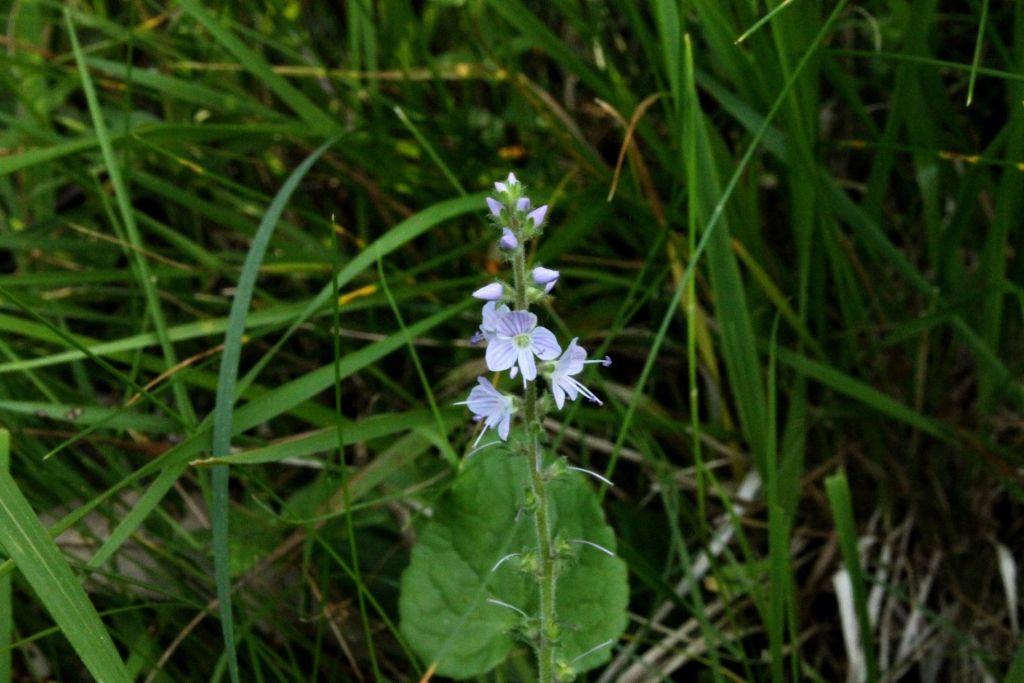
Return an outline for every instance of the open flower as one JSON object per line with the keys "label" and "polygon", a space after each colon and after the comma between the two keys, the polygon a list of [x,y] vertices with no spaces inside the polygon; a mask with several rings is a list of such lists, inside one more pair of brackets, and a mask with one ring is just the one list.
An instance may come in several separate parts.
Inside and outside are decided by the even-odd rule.
{"label": "open flower", "polygon": [[475,419],[484,423],[484,428],[474,443],[474,448],[488,429],[497,427],[499,436],[503,441],[508,439],[511,419],[515,411],[515,403],[513,397],[499,392],[485,377],[478,377],[478,385],[471,390],[468,399],[454,405],[466,405],[474,414]]}
{"label": "open flower", "polygon": [[510,309],[507,305],[491,301],[484,305],[482,309],[482,322],[477,333],[470,339],[470,344],[475,344],[481,341],[491,341],[496,337],[497,331],[497,323],[505,314],[509,313]]}
{"label": "open flower", "polygon": [[573,377],[582,371],[586,363],[610,363],[610,359],[604,359],[597,361],[586,361],[587,353],[582,347],[577,345],[578,338],[574,338],[570,343],[555,365],[549,376],[553,397],[558,408],[562,410],[567,394],[573,402],[581,394],[591,401],[602,404],[596,395]]}
{"label": "open flower", "polygon": [[503,316],[497,321],[495,338],[490,341],[486,353],[486,360],[488,368],[493,371],[507,370],[518,364],[518,368],[523,374],[524,382],[534,380],[537,374],[534,356],[543,360],[551,360],[557,357],[561,350],[553,333],[546,328],[537,326],[537,316],[526,311],[511,311]]}

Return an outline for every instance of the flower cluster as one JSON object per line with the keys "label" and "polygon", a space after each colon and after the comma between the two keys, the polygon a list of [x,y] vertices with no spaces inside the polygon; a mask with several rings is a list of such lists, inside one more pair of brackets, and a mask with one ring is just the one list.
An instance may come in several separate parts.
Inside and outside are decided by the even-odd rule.
{"label": "flower cluster", "polygon": [[[469,341],[473,344],[487,342],[486,361],[488,369],[495,372],[509,370],[511,379],[521,375],[524,389],[540,375],[545,378],[555,406],[562,410],[567,396],[573,402],[580,396],[600,404],[599,398],[576,378],[588,363],[611,364],[610,358],[588,361],[586,352],[575,337],[563,351],[552,331],[539,325],[537,316],[528,310],[530,304],[550,295],[561,275],[558,271],[538,265],[526,274],[524,243],[542,233],[548,210],[546,205],[534,208],[513,173],[505,181],[495,183],[496,196],[486,198],[491,223],[500,231],[499,246],[512,262],[514,279],[511,285],[497,280],[474,291],[472,296],[484,302],[479,329]],[[480,377],[467,400],[456,404],[467,406],[484,426],[476,444],[488,429],[497,428],[500,439],[508,440],[511,419],[522,409],[522,399],[499,391],[486,378]]]}

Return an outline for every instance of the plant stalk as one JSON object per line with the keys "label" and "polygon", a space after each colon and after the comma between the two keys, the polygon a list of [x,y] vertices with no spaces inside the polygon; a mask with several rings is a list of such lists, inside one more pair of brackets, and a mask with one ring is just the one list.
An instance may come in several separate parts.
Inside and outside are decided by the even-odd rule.
{"label": "plant stalk", "polygon": [[[552,549],[551,533],[548,520],[548,508],[542,466],[542,452],[540,447],[536,381],[526,384],[524,405],[528,449],[534,460],[531,470],[531,491],[534,498],[533,517],[539,558],[538,579],[540,613],[537,649],[539,683],[555,683],[555,652],[558,634],[558,628],[555,616],[555,598],[556,570]],[[513,270],[516,310],[528,311],[527,285],[524,240],[520,239],[513,255]]]}

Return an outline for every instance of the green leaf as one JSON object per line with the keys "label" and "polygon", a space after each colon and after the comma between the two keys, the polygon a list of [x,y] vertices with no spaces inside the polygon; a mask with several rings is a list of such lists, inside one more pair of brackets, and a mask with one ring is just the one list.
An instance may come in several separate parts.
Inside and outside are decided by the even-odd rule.
{"label": "green leaf", "polygon": [[[99,681],[127,682],[131,680],[111,639],[82,585],[80,578],[75,575],[7,469],[0,470],[0,545],[15,563],[19,570],[73,647],[90,673]],[[9,433],[0,429],[0,460],[6,462],[9,445]]]}
{"label": "green leaf", "polygon": [[[400,612],[401,629],[413,649],[426,661],[437,664],[436,674],[461,679],[482,674],[501,663],[515,644],[513,630],[524,621],[513,610],[488,602],[489,598],[500,600],[533,615],[537,610],[537,584],[519,570],[514,557],[492,573],[493,566],[507,554],[532,552],[535,541],[530,515],[518,513],[529,485],[528,459],[490,451],[472,459],[437,506],[432,520],[423,530],[401,582]],[[579,554],[560,570],[555,603],[562,632],[559,658],[570,661],[604,642],[617,639],[625,628],[628,591],[624,561],[582,544],[572,544]],[[606,523],[595,494],[581,474],[574,474],[547,485],[554,538],[570,541],[581,539],[614,550],[614,533]],[[572,664],[580,672],[607,661],[611,648],[602,648]]]}

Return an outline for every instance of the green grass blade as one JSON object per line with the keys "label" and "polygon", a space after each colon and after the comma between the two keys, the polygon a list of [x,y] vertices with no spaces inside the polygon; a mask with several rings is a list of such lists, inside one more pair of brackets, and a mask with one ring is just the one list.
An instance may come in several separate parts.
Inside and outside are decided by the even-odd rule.
{"label": "green grass blade", "polygon": [[452,171],[449,166],[440,156],[436,150],[423,135],[400,106],[395,106],[393,110],[403,124],[412,134],[431,159],[438,167],[452,185],[455,190],[463,197],[467,194],[465,189]]}
{"label": "green grass blade", "polygon": [[[160,300],[155,288],[147,260],[142,254],[144,250],[141,237],[134,219],[134,212],[120,166],[114,154],[113,148],[99,100],[71,19],[70,11],[65,9],[65,19],[83,88],[104,161],[113,186],[124,229],[133,248],[128,255],[134,264],[137,279],[143,290],[147,305],[147,313],[153,320],[167,367],[174,367],[177,363],[176,353],[167,335],[167,325]],[[190,425],[196,421],[189,397],[176,375],[170,379],[180,411]]]}
{"label": "green grass blade", "polygon": [[[303,178],[313,165],[328,148],[337,142],[337,138],[332,138],[314,151],[291,174],[274,199],[264,216],[248,251],[232,302],[222,355],[213,419],[212,453],[214,457],[227,455],[230,450],[235,394],[244,330],[258,275],[270,240],[287,203]],[[234,638],[229,567],[229,468],[225,465],[213,467],[211,514],[216,585],[230,675],[234,683],[238,682],[238,667]]]}
{"label": "green grass blade", "polygon": [[482,193],[475,194],[443,201],[426,208],[395,226],[353,258],[340,269],[331,282],[325,285],[316,296],[309,301],[287,330],[262,359],[239,383],[243,389],[256,376],[291,337],[310,317],[325,307],[331,299],[334,291],[339,291],[360,273],[381,258],[439,224],[456,216],[479,209],[486,195]]}
{"label": "green grass blade", "polygon": [[868,613],[865,579],[859,557],[859,547],[850,491],[845,473],[840,472],[825,479],[826,492],[835,522],[837,535],[845,566],[851,581],[856,612],[860,630],[860,640],[867,666],[867,682],[874,683],[878,680],[877,662],[875,658],[871,624]]}
{"label": "green grass blade", "polygon": [[[303,457],[332,450],[337,447],[339,427],[335,426],[321,429],[265,446],[230,454],[222,458],[197,461],[192,464],[214,464],[218,462],[234,465],[249,465],[262,464]],[[342,426],[342,438],[341,445],[346,446],[371,440],[417,430],[437,423],[437,419],[432,410],[418,410],[405,413],[386,413],[354,421],[345,421]],[[450,431],[449,424],[454,422],[464,412],[453,408],[442,411],[445,432]]]}
{"label": "green grass blade", "polygon": [[408,335],[408,329],[397,303],[390,290],[384,270],[382,260],[378,259],[378,274],[381,286],[405,340],[432,413],[434,415],[438,438],[443,445],[442,454],[452,468],[457,468],[459,464],[459,459],[448,439],[448,430],[445,424],[432,389],[413,341],[412,337]]}
{"label": "green grass blade", "polygon": [[862,381],[855,379],[831,366],[809,359],[800,354],[781,348],[776,350],[778,360],[796,370],[803,375],[854,399],[866,406],[942,440],[947,441],[954,439],[955,435],[948,425],[923,415]]}
{"label": "green grass blade", "polygon": [[[0,468],[0,543],[75,650],[88,670],[97,680],[112,683],[130,683],[131,679],[111,639],[83,587],[80,578],[75,575],[6,468]],[[9,451],[9,432],[0,429],[0,460],[7,460]]]}
{"label": "green grass blade", "polygon": [[989,0],[982,0],[982,6],[973,58],[971,64],[966,105],[970,106],[973,100],[975,84],[981,57],[984,35],[987,22],[989,6]]}
{"label": "green grass blade", "polygon": [[[171,487],[185,467],[211,448],[211,424],[208,420],[198,428],[196,433],[155,460],[143,466],[102,494],[100,498],[59,522],[52,531],[57,534],[68,528],[95,505],[156,472],[160,473],[130,512],[120,523],[97,553],[104,560],[112,555],[123,542],[134,533]],[[232,422],[233,434],[237,435],[294,409],[331,386],[335,381],[334,365],[318,369],[308,375],[283,385],[238,409]],[[343,379],[377,362],[405,345],[404,338],[392,336],[350,353],[339,360],[337,374]],[[471,299],[461,304],[445,309],[408,327],[408,334],[413,337],[423,334],[464,311],[476,302]],[[337,428],[325,431],[327,441],[318,442],[316,433],[309,437],[318,450],[329,450],[337,441]],[[253,451],[253,460],[265,462],[278,459],[280,445]],[[356,430],[355,435],[370,438],[391,428],[369,419],[365,424],[366,432]],[[222,457],[241,460],[239,464],[247,464],[245,453]],[[4,575],[5,565],[0,565],[0,576]],[[398,426],[408,426],[399,421]],[[200,460],[199,465],[209,461]]]}
{"label": "green grass blade", "polygon": [[780,4],[772,9],[745,31],[736,39],[735,43],[739,44],[743,42],[754,33],[767,23],[779,12],[783,10],[795,0],[784,0]]}
{"label": "green grass blade", "polygon": [[178,4],[195,19],[226,49],[248,70],[252,73],[308,124],[322,135],[338,130],[338,124],[333,118],[324,112],[285,79],[272,70],[263,58],[250,48],[204,8],[197,0],[178,0]]}
{"label": "green grass blade", "polygon": [[1018,683],[1024,680],[1024,646],[1018,647],[1018,649],[1002,683]]}
{"label": "green grass blade", "polygon": [[778,323],[780,318],[777,314],[772,330],[769,353],[767,398],[768,402],[768,421],[765,478],[766,502],[768,509],[769,567],[769,586],[767,626],[771,666],[772,683],[784,682],[784,640],[785,622],[792,584],[790,574],[790,525],[781,498],[778,455],[777,365],[776,360]]}
{"label": "green grass blade", "polygon": [[[12,645],[14,641],[13,607],[12,596],[12,576],[9,574],[0,576],[0,683],[11,683],[13,674],[12,667]],[[0,430],[0,478],[10,477],[10,435],[6,430]]]}
{"label": "green grass blade", "polygon": [[605,478],[612,478],[619,453],[624,443],[642,395],[643,389],[652,372],[656,358],[689,280],[695,276],[695,266],[723,216],[726,204],[733,193],[774,118],[781,108],[794,84],[842,12],[849,0],[841,0],[835,7],[810,44],[805,54],[795,68],[744,152],[713,210],[682,278],[678,282],[672,298],[652,342],[616,439],[612,455],[604,473]]}

